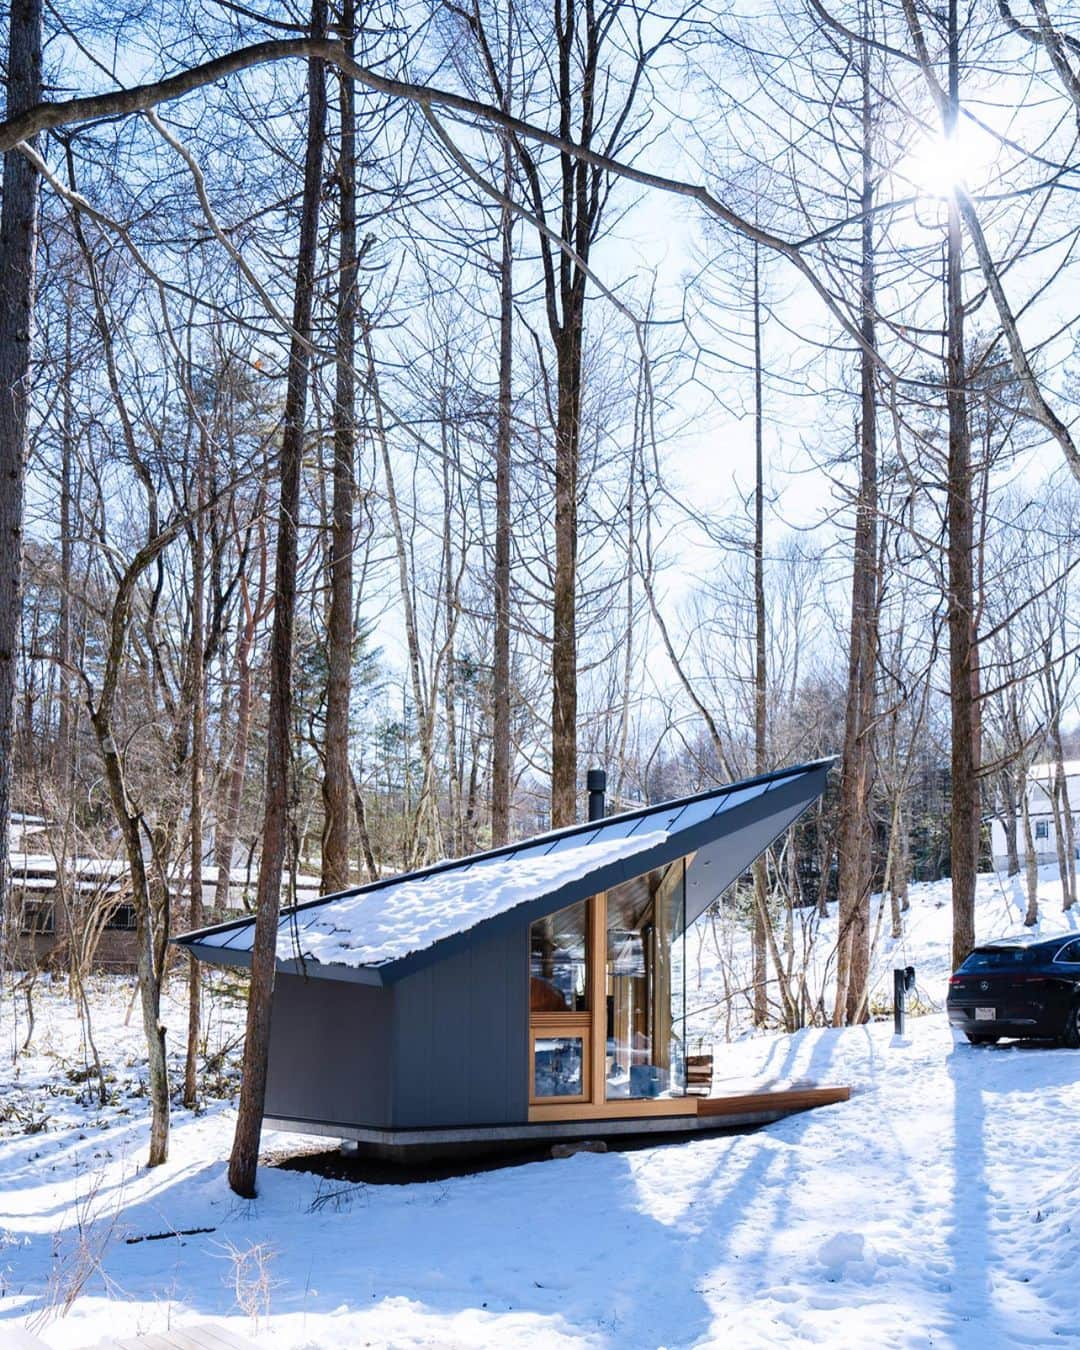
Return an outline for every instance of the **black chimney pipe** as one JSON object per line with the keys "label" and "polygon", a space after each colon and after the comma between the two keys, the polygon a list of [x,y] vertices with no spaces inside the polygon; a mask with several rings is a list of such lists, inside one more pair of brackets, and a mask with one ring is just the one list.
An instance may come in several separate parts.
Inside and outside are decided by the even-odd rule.
{"label": "black chimney pipe", "polygon": [[590,769],[587,773],[588,807],[588,821],[592,822],[603,819],[606,813],[605,795],[606,791],[606,771],[602,769]]}

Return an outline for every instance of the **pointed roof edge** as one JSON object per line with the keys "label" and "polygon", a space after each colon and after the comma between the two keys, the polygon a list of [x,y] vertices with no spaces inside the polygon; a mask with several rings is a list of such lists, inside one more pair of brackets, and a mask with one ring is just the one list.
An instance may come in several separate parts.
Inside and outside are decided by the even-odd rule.
{"label": "pointed roof edge", "polygon": [[[757,784],[776,782],[831,768],[841,757],[834,755],[741,779],[680,798],[675,798],[532,836],[493,849],[485,850],[454,859],[443,859],[413,871],[397,873],[391,876],[282,908],[279,915],[279,923],[288,916],[326,905],[341,899],[374,892],[407,881],[422,879],[489,859],[504,857],[542,843],[596,832],[598,828],[690,805],[713,798],[720,798]],[[256,914],[252,913],[236,919],[198,929],[170,938],[170,944],[190,948],[203,947],[202,938],[255,925]]]}

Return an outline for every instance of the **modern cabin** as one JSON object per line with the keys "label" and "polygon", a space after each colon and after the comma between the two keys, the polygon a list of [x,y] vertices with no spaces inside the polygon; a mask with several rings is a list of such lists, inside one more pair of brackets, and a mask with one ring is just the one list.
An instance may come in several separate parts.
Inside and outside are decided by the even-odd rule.
{"label": "modern cabin", "polygon": [[[385,1156],[572,1136],[702,1129],[761,1123],[807,1106],[846,1098],[846,1089],[795,1088],[751,1097],[703,1097],[700,1071],[687,1040],[687,932],[693,923],[822,793],[832,760],[824,760],[545,834],[507,847],[436,865],[293,907],[280,915],[265,1114],[272,1127],[334,1136]],[[242,967],[250,965],[254,918],[198,930],[175,940],[201,960]]]}

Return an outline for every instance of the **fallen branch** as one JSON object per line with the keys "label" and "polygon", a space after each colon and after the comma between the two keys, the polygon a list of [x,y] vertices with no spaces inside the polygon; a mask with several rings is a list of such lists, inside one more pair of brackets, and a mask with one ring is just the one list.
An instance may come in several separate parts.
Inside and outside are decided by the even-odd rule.
{"label": "fallen branch", "polygon": [[216,1227],[197,1227],[192,1229],[180,1230],[175,1230],[129,1237],[125,1239],[127,1245],[132,1245],[146,1241],[152,1241],[211,1233],[216,1231]]}

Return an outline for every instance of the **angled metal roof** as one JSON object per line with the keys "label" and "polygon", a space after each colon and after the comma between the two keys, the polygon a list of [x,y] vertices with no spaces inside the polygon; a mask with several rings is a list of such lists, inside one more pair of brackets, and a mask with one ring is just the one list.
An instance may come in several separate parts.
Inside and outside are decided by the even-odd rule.
{"label": "angled metal roof", "polygon": [[[518,926],[690,854],[698,854],[688,877],[686,922],[690,922],[822,794],[832,758],[777,771],[679,799],[533,837],[512,845],[431,866],[287,908],[280,915],[278,934],[278,968],[284,971],[365,983],[388,984],[508,925]],[[174,938],[201,959],[220,964],[249,966],[256,918],[250,916]]]}

